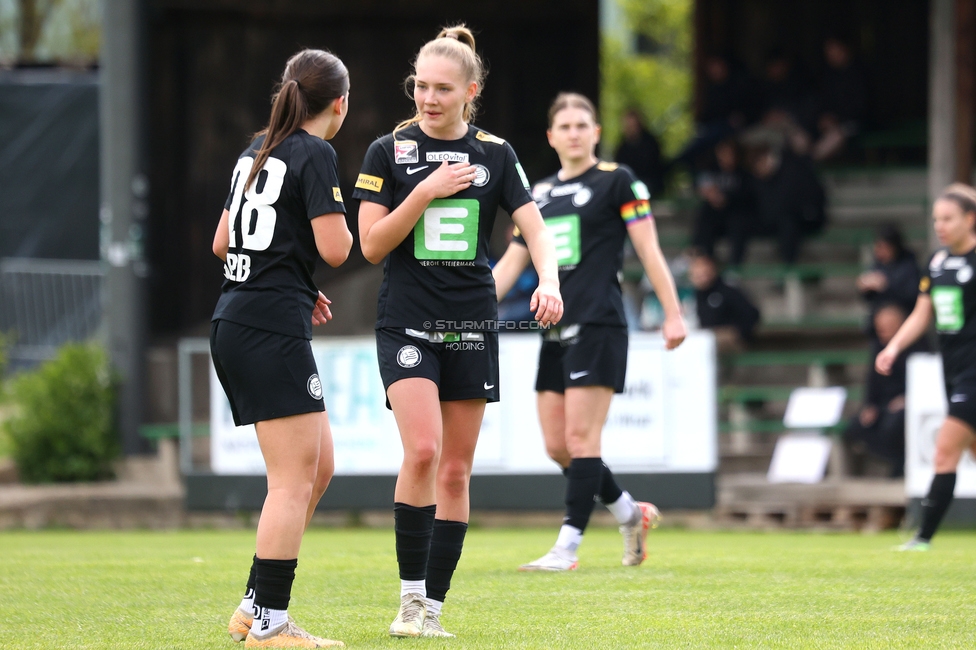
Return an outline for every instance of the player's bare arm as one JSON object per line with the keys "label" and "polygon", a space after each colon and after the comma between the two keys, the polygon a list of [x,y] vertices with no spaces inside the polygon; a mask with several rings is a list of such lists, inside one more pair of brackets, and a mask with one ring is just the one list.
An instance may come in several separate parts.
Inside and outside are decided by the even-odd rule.
{"label": "player's bare arm", "polygon": [[679,346],[687,335],[687,329],[682,316],[674,280],[668,267],[667,262],[659,245],[655,223],[650,219],[644,219],[629,226],[628,233],[645,271],[663,307],[665,319],[662,329],[667,349],[673,349]]}

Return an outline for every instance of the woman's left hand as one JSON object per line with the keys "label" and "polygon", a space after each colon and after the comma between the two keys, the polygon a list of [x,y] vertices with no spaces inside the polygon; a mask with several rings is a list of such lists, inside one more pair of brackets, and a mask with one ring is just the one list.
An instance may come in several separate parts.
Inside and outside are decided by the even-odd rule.
{"label": "woman's left hand", "polygon": [[671,317],[665,319],[662,328],[662,334],[665,340],[667,350],[672,350],[676,348],[683,342],[687,335],[687,331],[686,326],[682,317],[679,315]]}
{"label": "woman's left hand", "polygon": [[534,311],[536,320],[545,327],[558,323],[563,314],[564,306],[557,282],[550,282],[542,281],[532,295],[530,303],[530,310]]}
{"label": "woman's left hand", "polygon": [[327,323],[333,317],[329,307],[331,301],[320,291],[313,308],[312,317],[312,325],[321,325]]}

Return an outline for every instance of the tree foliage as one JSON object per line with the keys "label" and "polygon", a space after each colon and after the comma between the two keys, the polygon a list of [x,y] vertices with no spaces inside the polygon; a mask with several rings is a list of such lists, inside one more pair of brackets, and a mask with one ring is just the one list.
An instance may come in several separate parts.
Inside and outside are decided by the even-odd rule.
{"label": "tree foliage", "polygon": [[692,20],[693,0],[607,0],[618,2],[640,46],[633,52],[615,36],[608,35],[603,38],[601,69],[602,74],[601,105],[604,147],[607,152],[615,150],[620,138],[620,117],[626,109],[635,108],[642,113],[650,130],[660,138],[664,153],[671,154],[677,152],[693,133],[692,101]]}
{"label": "tree foliage", "polygon": [[99,0],[0,0],[0,62],[27,64],[52,62],[87,65],[98,61],[101,33]]}

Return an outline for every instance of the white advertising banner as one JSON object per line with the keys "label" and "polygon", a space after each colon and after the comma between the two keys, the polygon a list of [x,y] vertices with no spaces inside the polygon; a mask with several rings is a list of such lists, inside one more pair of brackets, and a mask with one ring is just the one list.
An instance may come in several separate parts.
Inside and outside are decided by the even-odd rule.
{"label": "white advertising banner", "polygon": [[[925,498],[934,474],[933,463],[936,436],[947,412],[947,402],[945,393],[941,355],[917,352],[909,358],[907,364],[906,407],[906,453],[905,480],[906,496],[910,498]],[[966,450],[958,467],[955,497],[976,497],[976,463],[970,452]]]}
{"label": "white advertising banner", "polygon": [[[603,457],[620,473],[713,472],[717,466],[715,345],[711,332],[694,332],[676,351],[666,352],[659,333],[631,334],[625,392],[614,397],[603,433]],[[385,397],[377,366],[375,341],[370,337],[313,340],[312,344],[332,428],[337,475],[388,475],[397,474],[403,454],[393,414],[385,406]],[[487,405],[475,459],[475,474],[523,474],[558,473],[556,465],[546,456],[537,416],[534,386],[541,337],[537,335],[501,335],[499,353],[501,402]],[[264,467],[253,426],[235,427],[223,390],[211,369],[211,468],[217,474],[264,474]]]}

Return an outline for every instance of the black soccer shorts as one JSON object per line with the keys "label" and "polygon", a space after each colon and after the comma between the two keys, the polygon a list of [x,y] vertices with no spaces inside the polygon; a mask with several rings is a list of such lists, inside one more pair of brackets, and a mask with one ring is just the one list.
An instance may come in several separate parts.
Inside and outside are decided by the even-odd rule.
{"label": "black soccer shorts", "polygon": [[948,415],[963,421],[976,431],[976,370],[967,370],[952,378],[946,378],[946,391],[948,402]]}
{"label": "black soccer shorts", "polygon": [[212,322],[210,339],[212,358],[218,378],[229,400],[235,424],[239,426],[294,415],[325,410],[322,386],[308,340],[258,329],[221,319]]}
{"label": "black soccer shorts", "polygon": [[599,325],[570,325],[551,329],[545,334],[540,353],[536,387],[536,391],[551,391],[563,393],[566,388],[593,386],[611,387],[615,393],[623,393],[625,384],[628,344],[627,327]]}
{"label": "black soccer shorts", "polygon": [[401,379],[419,377],[431,380],[438,386],[440,401],[451,401],[484,398],[490,403],[499,401],[498,332],[433,332],[396,328],[376,329],[377,354],[381,378],[386,389]]}

